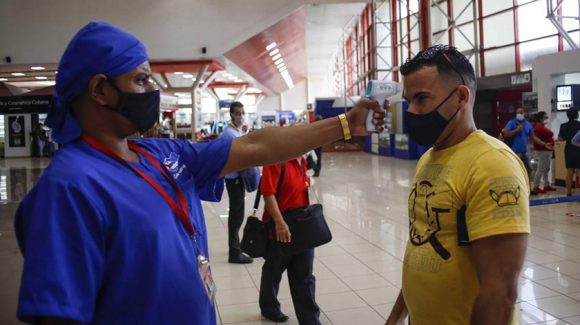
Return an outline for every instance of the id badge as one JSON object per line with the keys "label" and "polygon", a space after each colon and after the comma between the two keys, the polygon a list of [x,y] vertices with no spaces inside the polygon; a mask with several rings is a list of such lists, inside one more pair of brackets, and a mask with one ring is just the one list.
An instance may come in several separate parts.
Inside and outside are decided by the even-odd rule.
{"label": "id badge", "polygon": [[211,274],[210,265],[209,259],[202,254],[197,255],[197,263],[200,280],[211,303],[215,305],[215,297],[217,289]]}

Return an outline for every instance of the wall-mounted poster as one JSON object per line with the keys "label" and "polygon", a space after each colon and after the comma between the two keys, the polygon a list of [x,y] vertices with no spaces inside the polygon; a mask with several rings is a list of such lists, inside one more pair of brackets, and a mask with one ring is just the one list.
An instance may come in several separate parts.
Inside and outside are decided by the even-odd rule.
{"label": "wall-mounted poster", "polygon": [[8,134],[9,146],[12,147],[26,147],[25,120],[25,115],[17,115],[15,116],[8,116],[8,126],[9,130]]}

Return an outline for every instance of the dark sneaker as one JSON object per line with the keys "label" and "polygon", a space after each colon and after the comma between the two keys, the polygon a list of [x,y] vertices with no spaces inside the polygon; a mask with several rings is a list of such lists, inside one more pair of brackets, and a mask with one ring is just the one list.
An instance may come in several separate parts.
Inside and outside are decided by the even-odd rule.
{"label": "dark sneaker", "polygon": [[242,253],[240,253],[240,254],[232,256],[230,256],[228,261],[229,263],[238,264],[249,264],[253,262],[253,259],[250,257]]}
{"label": "dark sneaker", "polygon": [[281,313],[274,314],[262,313],[262,316],[274,322],[279,323],[286,322],[289,318],[288,316],[280,312]]}

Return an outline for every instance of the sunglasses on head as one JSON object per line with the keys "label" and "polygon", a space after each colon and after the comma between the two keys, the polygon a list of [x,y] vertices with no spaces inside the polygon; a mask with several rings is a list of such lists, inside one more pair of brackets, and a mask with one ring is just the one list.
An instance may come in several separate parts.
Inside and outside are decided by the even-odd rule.
{"label": "sunglasses on head", "polygon": [[464,86],[465,82],[463,75],[455,68],[453,63],[450,58],[450,56],[457,58],[460,60],[466,60],[461,54],[455,47],[450,47],[447,45],[443,45],[439,44],[420,51],[414,58],[406,60],[405,65],[409,64],[413,64],[415,62],[426,61],[430,61],[434,59],[439,56],[443,57],[448,63],[450,68],[454,70],[460,78]]}

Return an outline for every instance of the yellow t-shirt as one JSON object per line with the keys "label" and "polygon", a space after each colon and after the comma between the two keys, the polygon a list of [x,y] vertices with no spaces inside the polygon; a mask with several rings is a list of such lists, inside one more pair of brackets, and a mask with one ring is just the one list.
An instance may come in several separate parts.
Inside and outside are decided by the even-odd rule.
{"label": "yellow t-shirt", "polygon": [[470,241],[500,234],[515,233],[529,233],[529,185],[526,171],[520,160],[505,144],[481,131],[475,131],[459,144],[440,151],[429,150],[419,160],[408,201],[410,236],[406,249],[403,271],[403,294],[413,325],[432,324],[469,324],[473,305],[479,290]]}

